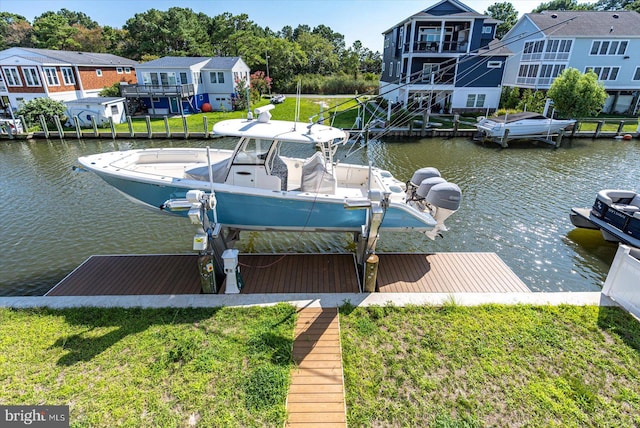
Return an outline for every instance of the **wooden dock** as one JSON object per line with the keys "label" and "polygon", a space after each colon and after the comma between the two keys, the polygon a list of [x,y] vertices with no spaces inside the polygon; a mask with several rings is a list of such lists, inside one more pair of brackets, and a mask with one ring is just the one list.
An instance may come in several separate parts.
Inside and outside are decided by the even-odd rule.
{"label": "wooden dock", "polygon": [[346,427],[346,413],[338,313],[337,308],[304,308],[299,311],[295,331],[295,337],[293,345],[293,359],[297,366],[292,372],[290,387],[287,400],[288,422],[286,426],[291,428],[302,427]]}
{"label": "wooden dock", "polygon": [[[377,281],[377,291],[388,293],[486,293],[529,292],[528,288],[495,253],[437,253],[433,254],[378,254],[380,260]],[[49,296],[144,295],[201,294],[196,255],[128,255],[124,256],[91,256],[45,295]],[[283,293],[357,293],[361,292],[354,254],[348,253],[336,254],[295,254],[275,255],[243,254],[239,256],[240,272],[245,283],[240,294]]]}

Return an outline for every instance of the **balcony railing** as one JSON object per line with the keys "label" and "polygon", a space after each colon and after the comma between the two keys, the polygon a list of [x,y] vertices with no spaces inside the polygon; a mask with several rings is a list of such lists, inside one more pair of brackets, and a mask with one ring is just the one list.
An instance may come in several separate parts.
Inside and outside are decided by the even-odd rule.
{"label": "balcony railing", "polygon": [[[463,53],[467,52],[468,46],[468,42],[437,42],[417,41],[419,42],[414,42],[412,52],[415,53]],[[410,44],[404,44],[404,52],[408,54],[409,50]]]}
{"label": "balcony railing", "polygon": [[125,97],[149,97],[172,96],[179,96],[183,98],[195,95],[194,84],[170,85],[155,85],[139,84],[137,85],[121,85],[121,94]]}

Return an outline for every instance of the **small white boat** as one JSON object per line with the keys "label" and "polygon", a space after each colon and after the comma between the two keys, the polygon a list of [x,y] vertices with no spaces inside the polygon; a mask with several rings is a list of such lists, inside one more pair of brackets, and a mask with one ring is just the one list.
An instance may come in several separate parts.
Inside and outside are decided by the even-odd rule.
{"label": "small white boat", "polygon": [[[78,158],[84,169],[92,171],[133,201],[156,211],[191,217],[193,207],[200,202],[207,207],[208,221],[226,228],[241,230],[353,232],[360,235],[366,230],[422,231],[435,238],[447,229],[443,222],[460,207],[461,191],[455,184],[446,182],[435,168],[419,168],[408,183],[398,180],[388,171],[369,166],[334,162],[334,156],[338,147],[348,142],[349,134],[340,129],[319,124],[272,120],[269,111],[275,106],[269,105],[255,110],[256,119],[234,119],[216,123],[213,128],[214,135],[238,138],[235,150],[192,148],[166,148],[133,150],[97,154]],[[304,157],[286,155],[286,153],[309,153]],[[288,150],[289,145],[297,145],[296,150]]]}
{"label": "small white boat", "polygon": [[572,208],[570,216],[572,223],[576,227],[601,230],[604,239],[613,242],[622,242],[635,247],[640,247],[640,194],[633,191],[605,189],[598,192],[596,199],[592,208]]}
{"label": "small white boat", "polygon": [[546,137],[557,134],[572,127],[576,121],[572,119],[562,120],[549,118],[541,114],[533,112],[522,112],[513,114],[487,118],[481,117],[476,125],[478,131],[482,137],[488,140],[497,140],[505,137],[505,133],[511,139],[518,137]]}

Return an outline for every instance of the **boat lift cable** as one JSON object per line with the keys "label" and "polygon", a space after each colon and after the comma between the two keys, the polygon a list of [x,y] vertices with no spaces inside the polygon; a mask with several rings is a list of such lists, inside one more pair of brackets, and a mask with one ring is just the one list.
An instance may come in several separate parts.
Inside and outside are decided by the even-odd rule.
{"label": "boat lift cable", "polygon": [[[565,24],[577,18],[578,17],[572,17],[541,29],[529,33],[516,35],[500,41],[492,47],[488,46],[477,49],[461,58],[453,58],[443,63],[451,62],[451,64],[446,66],[445,71],[458,65],[477,58],[477,54],[481,53],[484,56],[509,45],[525,37],[531,36]],[[423,75],[423,71],[420,71],[408,76],[410,78],[404,83],[399,82],[402,78],[398,79],[397,84],[400,86],[395,86],[391,89],[377,95],[384,95],[393,92],[398,89],[404,87],[414,84],[422,79]],[[331,116],[344,114],[352,109],[349,109],[330,114]],[[369,95],[375,95],[375,89],[373,89],[360,95],[360,96]],[[350,102],[349,100],[336,104],[335,108]],[[388,86],[392,85],[389,82]]]}

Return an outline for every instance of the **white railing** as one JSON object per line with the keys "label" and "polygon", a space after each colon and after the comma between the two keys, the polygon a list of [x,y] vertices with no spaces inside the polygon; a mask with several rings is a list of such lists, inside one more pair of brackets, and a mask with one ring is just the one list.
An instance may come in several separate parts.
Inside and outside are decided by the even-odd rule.
{"label": "white railing", "polygon": [[603,294],[613,299],[636,317],[640,317],[640,249],[620,244],[602,290]]}

